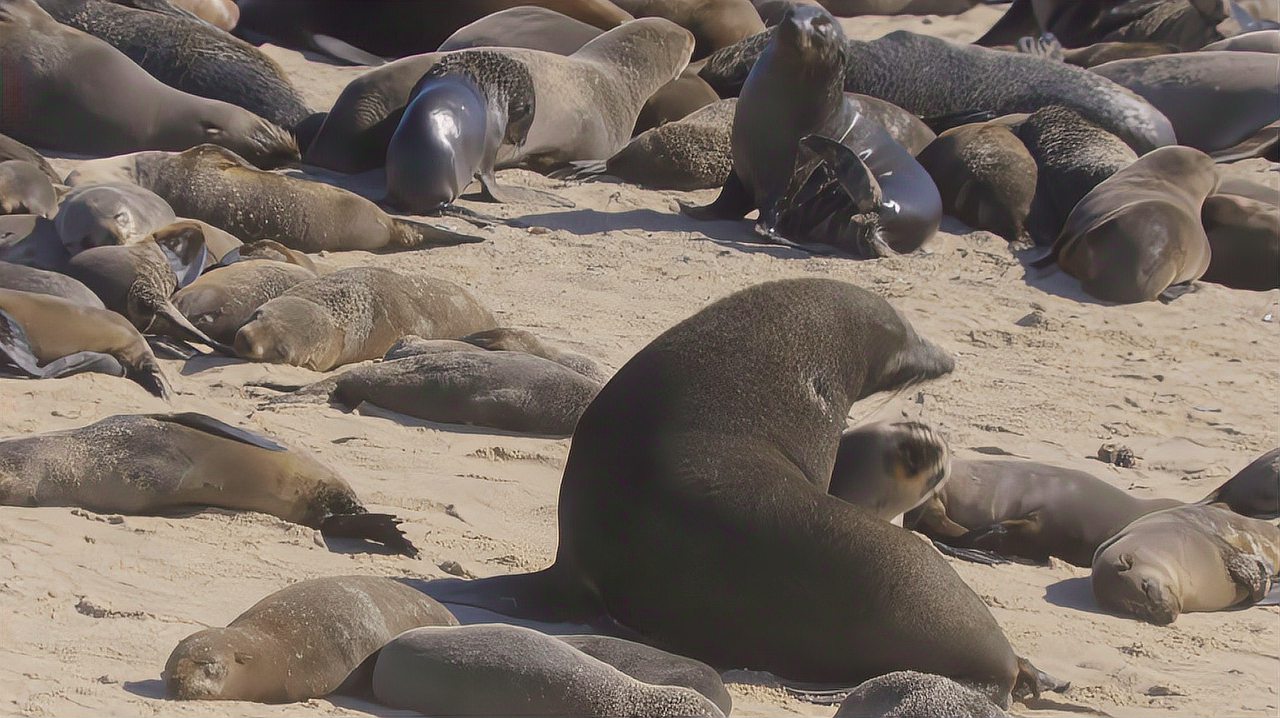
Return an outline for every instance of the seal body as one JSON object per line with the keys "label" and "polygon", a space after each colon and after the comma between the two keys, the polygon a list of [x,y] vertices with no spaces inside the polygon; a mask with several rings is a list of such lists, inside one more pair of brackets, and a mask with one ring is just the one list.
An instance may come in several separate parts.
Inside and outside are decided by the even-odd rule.
{"label": "seal body", "polygon": [[1092,564],[1091,582],[1095,598],[1104,608],[1161,625],[1171,624],[1181,613],[1196,611],[1216,611],[1255,603],[1264,597],[1275,581],[1280,560],[1280,527],[1211,505],[1207,506],[1184,506],[1154,513],[1135,521],[1098,549]]}
{"label": "seal body", "polygon": [[533,355],[562,365],[596,383],[603,384],[608,378],[609,372],[594,360],[587,356],[566,350],[545,341],[527,330],[503,327],[474,333],[463,337],[462,341],[492,351],[520,352]]}
{"label": "seal body", "polygon": [[946,442],[928,426],[917,422],[878,422],[847,431],[842,435],[828,491],[832,495],[864,508],[887,521],[899,517],[942,489],[950,475],[950,454]]}
{"label": "seal body", "polygon": [[1011,129],[995,123],[965,125],[947,130],[916,156],[937,186],[945,209],[974,228],[992,231],[1010,242],[1030,241],[1026,224],[1035,192],[1037,173],[1035,160]]}
{"label": "seal body", "polygon": [[1217,27],[1228,17],[1229,2],[1187,2],[1183,0],[1159,0],[1154,2],[1117,3],[1104,0],[1015,0],[1009,10],[976,44],[987,46],[1010,44],[1022,37],[1050,33],[1068,48],[1077,48],[1103,42],[1121,42],[1126,43],[1157,42],[1173,45],[1173,52],[1192,51],[1223,37]]}
{"label": "seal body", "polygon": [[232,343],[238,330],[260,306],[300,283],[317,277],[315,272],[290,263],[266,260],[245,260],[215,269],[202,275],[191,284],[179,290],[172,298],[173,304],[191,323],[214,340],[226,344]]}
{"label": "seal body", "polygon": [[1254,518],[1271,520],[1280,517],[1280,449],[1273,449],[1252,462],[1199,503],[1206,504],[1223,504],[1237,513]]}
{"label": "seal body", "polygon": [[62,178],[49,164],[47,160],[33,149],[10,137],[0,134],[0,161],[19,160],[30,163],[38,167],[52,183],[60,183]]}
{"label": "seal body", "polygon": [[91,290],[78,280],[59,272],[53,272],[0,260],[0,288],[44,294],[58,297],[79,305],[101,309],[105,308],[101,300]]}
{"label": "seal body", "polygon": [[240,700],[267,703],[295,702],[324,696],[367,680],[360,667],[401,632],[425,626],[457,626],[457,620],[445,607],[400,581],[376,576],[338,576],[299,581],[264,598],[223,628],[205,629],[182,640],[168,659],[163,676],[169,696],[182,700]]}
{"label": "seal body", "polygon": [[0,260],[49,271],[61,272],[65,270],[70,260],[70,255],[60,239],[55,223],[37,215],[0,215]]}
{"label": "seal body", "polygon": [[48,148],[93,155],[111,155],[146,150],[181,150],[207,142],[223,145],[261,167],[275,167],[299,159],[295,140],[285,130],[235,105],[190,95],[163,84],[106,42],[58,23],[32,0],[5,0],[0,6],[0,61],[4,62],[7,83],[16,83],[24,92],[6,94],[6,103],[0,117],[0,130],[22,141]]}
{"label": "seal body", "polygon": [[1200,50],[1209,51],[1234,51],[1280,53],[1280,30],[1270,29],[1244,33],[1223,39],[1205,46]]}
{"label": "seal body", "polygon": [[910,671],[899,671],[875,678],[861,684],[843,700],[835,718],[864,718],[868,716],[883,716],[887,718],[930,718],[934,716],[949,716],[953,718],[1006,718],[1007,714],[982,694],[945,677]]}
{"label": "seal body", "polygon": [[0,161],[0,214],[32,214],[47,218],[52,215],[57,205],[57,198],[53,186],[42,170],[36,165],[23,160]]}
{"label": "seal body", "polygon": [[164,199],[148,189],[127,182],[115,182],[74,188],[64,199],[54,223],[63,244],[71,255],[96,247],[135,244],[141,242],[154,232],[177,221],[175,212]]}
{"label": "seal body", "polygon": [[732,701],[719,672],[703,663],[639,643],[609,636],[590,635],[556,636],[572,647],[617,669],[640,682],[652,685],[681,686],[695,690],[717,706],[727,716],[731,713]]}
{"label": "seal body", "polygon": [[696,43],[693,57],[697,59],[763,31],[764,25],[759,15],[748,0],[618,0],[614,3],[636,17],[662,17],[683,27],[693,33]]}
{"label": "seal body", "polygon": [[1280,207],[1236,194],[1218,193],[1207,198],[1202,208],[1201,216],[1211,250],[1209,265],[1202,278],[1205,282],[1212,282],[1236,288],[1262,291],[1280,287]]}

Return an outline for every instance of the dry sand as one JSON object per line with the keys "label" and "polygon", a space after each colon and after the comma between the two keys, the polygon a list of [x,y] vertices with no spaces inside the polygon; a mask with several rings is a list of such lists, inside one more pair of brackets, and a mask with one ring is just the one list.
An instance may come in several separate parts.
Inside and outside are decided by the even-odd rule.
{"label": "dry sand", "polygon": [[[750,242],[746,223],[697,223],[676,215],[678,193],[647,191],[611,182],[569,185],[513,170],[502,181],[554,191],[578,204],[570,211],[532,206],[474,206],[551,229],[547,233],[499,226],[484,244],[383,256],[354,252],[327,256],[335,266],[376,265],[442,276],[467,286],[495,307],[504,324],[525,327],[617,368],[659,332],[718,298],[751,284],[782,277],[815,276],[844,279],[879,292],[901,307],[920,331],[958,356],[956,373],[904,396],[855,406],[850,419],[918,416],[937,425],[957,449],[995,447],[1025,457],[1084,469],[1138,495],[1198,499],[1266,449],[1277,446],[1280,291],[1257,293],[1206,285],[1170,304],[1109,307],[1089,301],[1069,278],[1029,276],[1001,239],[949,220],[929,253],[867,262],[811,256]],[[304,578],[351,573],[443,577],[437,564],[453,560],[477,576],[540,568],[554,555],[556,490],[570,441],[521,438],[313,406],[260,408],[265,391],[244,388],[250,380],[312,377],[303,369],[206,360],[164,363],[178,394],[169,406],[126,380],[94,375],[51,381],[0,381],[0,437],[76,427],[116,413],[194,409],[258,430],[313,453],[344,475],[373,509],[397,513],[423,554],[421,560],[328,550],[313,531],[265,515],[212,512],[181,518],[103,516],[67,508],[0,508],[0,713],[28,715],[383,715],[397,712],[342,698],[284,706],[163,701],[159,673],[176,642],[202,627],[223,625],[267,593]],[[951,562],[988,604],[1017,651],[1074,687],[1016,711],[1023,714],[1196,715],[1278,715],[1280,607],[1185,615],[1166,628],[1099,613],[1089,591],[1087,570],[1064,565],[987,567]],[[961,40],[974,39],[999,15],[996,9],[980,7],[958,18],[863,18],[845,23],[854,36],[869,39],[902,27]],[[762,675],[730,674],[737,715],[831,715],[835,709],[795,701]],[[270,48],[317,107],[327,108],[357,69],[328,66],[287,50]],[[1142,458],[1136,469],[1117,469],[1090,458],[1104,440],[1126,443]],[[1231,170],[1276,186],[1279,178],[1266,162],[1252,161]],[[377,193],[377,175],[353,181]]]}

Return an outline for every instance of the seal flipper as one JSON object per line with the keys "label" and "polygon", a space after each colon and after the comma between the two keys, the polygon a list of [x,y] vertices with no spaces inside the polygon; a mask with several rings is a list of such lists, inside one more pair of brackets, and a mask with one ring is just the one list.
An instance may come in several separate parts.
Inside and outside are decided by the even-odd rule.
{"label": "seal flipper", "polygon": [[171,391],[168,382],[158,365],[152,357],[147,357],[139,367],[125,367],[125,376],[141,386],[153,395],[166,400],[170,399]]}
{"label": "seal flipper", "polygon": [[481,185],[481,197],[487,201],[504,204],[518,202],[548,205],[556,207],[569,208],[577,207],[574,203],[547,192],[529,188],[501,187],[497,183],[491,169],[488,173],[480,173],[477,177]]}
{"label": "seal flipper", "polygon": [[548,174],[549,178],[565,181],[582,181],[607,174],[607,160],[587,160],[583,161],[575,161]]}
{"label": "seal flipper", "polygon": [[397,245],[402,248],[413,249],[425,247],[441,247],[484,242],[486,238],[473,235],[462,234],[442,226],[393,217],[393,237]]}
{"label": "seal flipper", "polygon": [[937,550],[944,555],[970,562],[989,566],[1009,564],[1009,560],[991,552],[977,549],[955,547],[935,539],[931,541]]}
{"label": "seal flipper", "polygon": [[146,307],[152,317],[143,332],[165,336],[183,341],[203,344],[226,356],[236,356],[234,349],[213,339],[192,324],[169,300],[165,299],[156,306]]}
{"label": "seal flipper", "polygon": [[1232,581],[1245,590],[1247,595],[1241,604],[1252,605],[1263,600],[1272,589],[1275,568],[1269,565],[1265,558],[1256,554],[1245,554],[1225,549],[1223,551],[1230,551],[1229,555],[1224,556],[1224,564]]}
{"label": "seal flipper", "polygon": [[609,617],[593,593],[565,578],[562,571],[554,565],[533,573],[504,575],[470,580],[454,579],[435,579],[416,587],[441,603],[480,609],[511,618],[551,623],[578,623],[591,626],[606,634],[630,638],[637,635]]}
{"label": "seal flipper", "polygon": [[394,515],[377,513],[359,513],[355,514],[338,514],[329,516],[322,520],[319,529],[322,535],[328,537],[361,539],[379,543],[401,555],[416,558],[419,553],[415,546],[407,539],[398,525],[403,521]]}
{"label": "seal flipper", "polygon": [[145,415],[153,420],[178,424],[203,432],[271,451],[289,451],[285,447],[262,435],[226,423],[207,415],[194,412],[179,412],[177,413],[159,413]]}
{"label": "seal flipper", "polygon": [[1070,688],[1071,683],[1056,679],[1040,670],[1025,658],[1017,656],[1018,674],[1011,695],[1016,699],[1020,699],[1030,696],[1040,697],[1042,692],[1053,692],[1062,693]]}
{"label": "seal flipper", "polygon": [[702,220],[732,220],[741,219],[752,210],[756,208],[754,200],[736,173],[732,170],[716,200],[709,205],[701,206],[690,205],[683,202],[679,203],[682,213],[692,218]]}
{"label": "seal flipper", "polygon": [[1049,60],[1060,62],[1065,62],[1065,53],[1062,45],[1052,33],[1046,33],[1038,37],[1028,36],[1019,39],[1016,46],[1020,53],[1038,57]]}
{"label": "seal flipper", "polygon": [[310,35],[310,44],[312,49],[338,60],[354,65],[380,66],[386,64],[385,59],[332,36],[321,34]]}

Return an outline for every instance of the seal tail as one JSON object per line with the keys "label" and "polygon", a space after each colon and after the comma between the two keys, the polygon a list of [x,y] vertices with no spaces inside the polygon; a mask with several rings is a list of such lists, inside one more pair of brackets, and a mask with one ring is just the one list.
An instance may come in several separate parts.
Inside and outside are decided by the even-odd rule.
{"label": "seal tail", "polygon": [[377,513],[360,513],[331,515],[322,521],[319,528],[322,535],[327,537],[360,539],[382,544],[396,553],[414,558],[419,555],[418,549],[412,544],[399,527],[403,521],[394,515]]}
{"label": "seal tail", "polygon": [[392,234],[394,244],[400,247],[410,249],[450,246],[484,242],[485,238],[480,236],[458,233],[446,227],[398,218],[393,218]]}

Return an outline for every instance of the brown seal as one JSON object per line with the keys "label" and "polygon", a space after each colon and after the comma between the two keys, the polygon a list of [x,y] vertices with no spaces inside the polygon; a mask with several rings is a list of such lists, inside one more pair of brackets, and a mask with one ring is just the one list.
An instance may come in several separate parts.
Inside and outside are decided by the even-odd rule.
{"label": "brown seal", "polygon": [[493,351],[521,352],[543,358],[564,366],[600,385],[609,378],[609,372],[594,360],[584,355],[562,349],[543,340],[529,331],[506,327],[478,332],[462,337],[462,341]]}
{"label": "brown seal", "polygon": [[948,716],[952,718],[1009,718],[1007,714],[979,692],[944,677],[911,671],[898,671],[874,678],[861,684],[843,700],[834,718],[866,718],[870,716],[893,716],[899,718],[929,718],[933,716]]}
{"label": "brown seal", "polygon": [[766,29],[759,15],[749,0],[614,0],[615,4],[636,17],[662,17],[683,27],[692,33],[696,42],[693,58],[697,59],[759,33]]}
{"label": "brown seal", "polygon": [[172,296],[173,304],[194,326],[216,341],[226,344],[234,342],[236,333],[258,308],[298,284],[317,277],[315,272],[291,263],[267,260],[243,260],[209,271]]}
{"label": "brown seal", "polygon": [[71,255],[61,241],[54,221],[35,215],[0,215],[0,260],[55,272],[64,272],[68,265]]}
{"label": "brown seal", "polygon": [[891,521],[917,506],[944,487],[950,475],[950,456],[947,443],[929,426],[916,422],[878,422],[846,431],[841,438],[828,491],[831,495],[865,508],[884,520]]}
{"label": "brown seal", "polygon": [[402,632],[426,626],[457,626],[457,619],[436,601],[398,580],[375,576],[334,576],[300,581],[266,596],[223,628],[205,629],[182,640],[170,655],[162,675],[170,696],[182,700],[239,700],[266,703],[291,703],[341,692],[352,692],[367,684],[372,661],[382,647]]}
{"label": "brown seal", "polygon": [[1239,195],[1220,192],[1207,198],[1201,209],[1201,217],[1211,250],[1208,268],[1201,280],[1235,288],[1262,291],[1280,287],[1280,210],[1274,205]]}
{"label": "brown seal", "polygon": [[947,130],[916,156],[936,184],[946,211],[975,229],[989,230],[1012,243],[1023,243],[1031,241],[1026,226],[1035,192],[1037,176],[1037,164],[1024,145],[1009,127],[996,123],[964,125]]}
{"label": "brown seal", "polygon": [[5,135],[0,134],[0,161],[17,160],[25,161],[37,166],[52,183],[61,183],[62,177],[52,167],[45,158],[33,149]]}
{"label": "brown seal", "polygon": [[63,244],[71,255],[96,247],[133,244],[144,241],[152,233],[177,221],[177,216],[165,200],[147,189],[127,182],[115,182],[83,187],[75,187],[64,198],[54,222]]}
{"label": "brown seal", "polygon": [[43,217],[51,217],[56,208],[58,199],[53,186],[45,174],[38,166],[23,160],[0,161],[0,215],[17,214],[31,214]]}
{"label": "brown seal", "polygon": [[0,260],[0,288],[55,296],[79,305],[101,309],[105,308],[102,301],[87,287],[79,281],[60,272],[54,272]]}
{"label": "brown seal", "polygon": [[1240,514],[1253,518],[1270,520],[1280,518],[1280,449],[1272,449],[1252,462],[1217,489],[1198,503],[1205,504],[1221,504]]}

